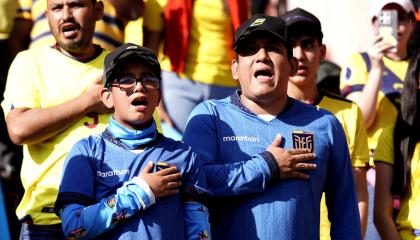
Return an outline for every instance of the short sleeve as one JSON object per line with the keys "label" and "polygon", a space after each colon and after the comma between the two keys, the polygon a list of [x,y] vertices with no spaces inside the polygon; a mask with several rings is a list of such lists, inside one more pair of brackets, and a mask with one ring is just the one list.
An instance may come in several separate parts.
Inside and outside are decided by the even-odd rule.
{"label": "short sleeve", "polygon": [[2,106],[5,116],[14,108],[35,108],[40,107],[40,97],[38,85],[38,80],[40,77],[36,68],[36,64],[32,56],[27,50],[18,54],[14,60],[9,70],[4,97],[4,101],[2,102]]}
{"label": "short sleeve", "polygon": [[351,56],[345,65],[342,69],[340,79],[340,87],[342,95],[346,96],[352,92],[362,91],[367,79],[368,73],[367,67],[365,61],[360,53],[356,53]]}
{"label": "short sleeve", "polygon": [[388,163],[393,165],[394,163],[394,153],[393,138],[394,126],[391,126],[384,129],[379,138],[377,147],[375,151],[374,160],[376,162],[383,162]]}
{"label": "short sleeve", "polygon": [[355,167],[366,167],[369,161],[369,153],[367,131],[365,127],[362,114],[360,109],[356,104],[352,104],[354,109],[356,109],[352,112],[356,114],[355,120],[356,118],[355,125],[356,123],[355,135],[353,141],[354,146],[353,147],[353,151],[349,154],[351,154],[352,164]]}

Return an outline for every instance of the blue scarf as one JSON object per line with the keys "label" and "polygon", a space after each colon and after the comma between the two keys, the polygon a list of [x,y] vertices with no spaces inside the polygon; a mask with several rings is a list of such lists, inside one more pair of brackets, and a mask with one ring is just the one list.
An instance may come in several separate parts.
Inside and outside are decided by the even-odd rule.
{"label": "blue scarf", "polygon": [[155,121],[152,122],[151,126],[141,130],[132,130],[125,127],[120,124],[111,117],[109,122],[108,129],[112,136],[119,140],[131,150],[135,149],[140,146],[152,142],[156,137],[157,133],[157,129]]}

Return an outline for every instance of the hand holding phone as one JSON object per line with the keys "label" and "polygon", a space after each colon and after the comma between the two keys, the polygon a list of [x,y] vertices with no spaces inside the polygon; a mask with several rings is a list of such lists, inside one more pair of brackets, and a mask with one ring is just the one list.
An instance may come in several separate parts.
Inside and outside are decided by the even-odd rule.
{"label": "hand holding phone", "polygon": [[397,10],[382,10],[379,15],[378,22],[378,30],[379,34],[383,39],[382,41],[391,45],[392,46],[391,51],[396,51],[397,41],[397,34],[398,18],[398,14]]}

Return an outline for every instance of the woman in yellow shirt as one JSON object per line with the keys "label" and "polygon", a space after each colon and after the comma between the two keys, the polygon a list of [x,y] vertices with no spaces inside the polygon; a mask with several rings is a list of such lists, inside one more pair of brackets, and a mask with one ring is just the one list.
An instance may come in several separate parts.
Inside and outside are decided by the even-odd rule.
{"label": "woman in yellow shirt", "polygon": [[[395,125],[385,129],[380,137],[375,154],[376,178],[374,217],[375,224],[382,239],[401,239],[420,240],[420,110],[420,52],[416,52],[410,61],[405,80],[401,98],[401,111],[398,116],[397,121]],[[394,216],[393,210],[398,210]]]}

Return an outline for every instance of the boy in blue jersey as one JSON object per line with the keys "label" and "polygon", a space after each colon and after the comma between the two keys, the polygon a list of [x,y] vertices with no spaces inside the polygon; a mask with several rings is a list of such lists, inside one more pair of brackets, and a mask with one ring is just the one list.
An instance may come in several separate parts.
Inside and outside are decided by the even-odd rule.
{"label": "boy in blue jersey", "polygon": [[101,99],[106,106],[114,109],[114,116],[110,118],[109,125],[103,133],[85,138],[76,143],[69,154],[65,164],[61,183],[55,209],[62,219],[64,232],[67,238],[132,239],[209,239],[208,210],[202,203],[209,199],[210,193],[206,185],[205,173],[199,170],[195,155],[187,145],[162,136],[157,130],[152,115],[161,98],[160,81],[161,68],[156,57],[149,49],[133,44],[124,44],[105,57],[105,87],[101,93]]}
{"label": "boy in blue jersey", "polygon": [[[234,47],[238,57],[232,62],[232,76],[240,81],[241,89],[228,98],[203,102],[195,108],[190,117],[183,139],[196,152],[201,154],[207,177],[207,182],[212,189],[215,197],[214,204],[210,208],[212,235],[213,239],[319,239],[320,203],[322,193],[326,192],[326,201],[332,223],[331,232],[332,239],[361,239],[361,231],[352,171],[345,135],[339,122],[331,113],[313,106],[302,103],[287,96],[288,78],[296,72],[297,62],[293,57],[291,45],[286,33],[286,26],[281,18],[262,15],[255,15],[236,30]],[[287,154],[289,160],[301,155],[295,153],[293,149],[303,148],[315,153],[315,157],[306,155],[307,162],[285,161],[293,164],[284,167],[284,158]],[[282,179],[290,169],[310,177],[305,179],[294,178]],[[308,172],[309,166],[316,165],[316,169]]]}

